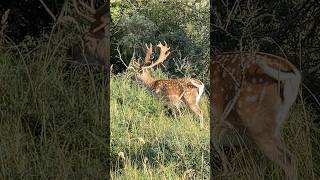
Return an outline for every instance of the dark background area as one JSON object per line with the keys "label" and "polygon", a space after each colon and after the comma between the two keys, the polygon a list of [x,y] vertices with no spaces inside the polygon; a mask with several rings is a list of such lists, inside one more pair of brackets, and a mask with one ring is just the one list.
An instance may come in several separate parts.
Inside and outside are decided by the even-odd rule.
{"label": "dark background area", "polygon": [[[10,13],[8,19],[8,27],[6,30],[6,34],[17,43],[21,41],[28,35],[36,37],[40,35],[44,31],[50,29],[50,24],[54,22],[42,5],[39,0],[6,0],[0,2],[0,16],[8,9],[10,9]],[[56,15],[58,14],[65,0],[51,0],[49,1],[44,1],[51,11]]]}
{"label": "dark background area", "polygon": [[[10,37],[15,43],[18,43],[24,39],[26,35],[34,37],[38,37],[42,33],[47,31],[51,29],[51,27],[53,20],[40,2],[39,0],[5,0],[0,2],[0,16],[2,16],[6,10],[11,9],[8,18],[8,27],[6,30],[6,35]],[[48,7],[56,17],[58,16],[65,1],[66,0],[42,0]],[[97,1],[96,8],[103,3],[103,1]]]}

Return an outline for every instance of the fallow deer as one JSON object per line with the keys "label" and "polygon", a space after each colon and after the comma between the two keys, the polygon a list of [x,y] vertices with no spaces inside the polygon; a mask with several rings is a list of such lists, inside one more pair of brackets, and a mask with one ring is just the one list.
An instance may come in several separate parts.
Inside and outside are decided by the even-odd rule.
{"label": "fallow deer", "polygon": [[269,159],[273,161],[281,167],[284,171],[287,179],[297,179],[297,174],[295,158],[287,148],[281,134],[281,127],[286,119],[290,108],[295,101],[298,93],[301,80],[301,75],[297,68],[286,59],[278,56],[260,52],[255,53],[243,52],[238,53],[225,53],[214,56],[210,66],[210,86],[211,120],[211,141],[212,147],[216,150],[222,161],[223,169],[228,172],[228,162],[226,156],[221,148],[228,132],[235,129],[245,137],[249,137]]}
{"label": "fallow deer", "polygon": [[105,68],[109,66],[110,59],[110,34],[109,30],[111,21],[109,7],[109,1],[106,2],[97,9],[95,9],[95,0],[91,0],[91,4],[90,5],[83,1],[79,0],[72,0],[74,8],[78,15],[90,22],[91,26],[88,32],[84,33],[82,37],[82,41],[81,45],[77,45],[70,49],[73,58],[73,62],[80,64],[86,64],[104,67]]}
{"label": "fallow deer", "polygon": [[166,60],[170,53],[167,43],[164,45],[161,42],[156,46],[160,48],[160,54],[157,60],[153,64],[151,58],[153,52],[152,43],[149,48],[146,44],[147,49],[145,59],[145,63],[142,65],[137,62],[133,62],[134,67],[137,71],[135,75],[133,76],[134,80],[141,82],[145,86],[151,91],[158,97],[162,97],[172,106],[176,109],[179,115],[181,115],[180,107],[181,103],[186,104],[193,112],[199,116],[200,120],[200,127],[202,128],[204,127],[203,120],[203,114],[199,106],[200,97],[204,91],[204,84],[200,80],[188,78],[158,80],[151,76],[149,69],[154,67],[160,64]]}

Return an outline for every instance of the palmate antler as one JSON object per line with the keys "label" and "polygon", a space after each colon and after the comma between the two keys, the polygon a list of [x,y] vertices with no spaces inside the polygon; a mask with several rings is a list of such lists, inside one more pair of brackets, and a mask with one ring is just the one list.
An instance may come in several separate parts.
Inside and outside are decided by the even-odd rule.
{"label": "palmate antler", "polygon": [[109,6],[111,6],[107,3],[105,3],[97,9],[95,14],[94,16],[96,20],[95,25],[95,26],[91,28],[91,32],[95,33],[95,32],[99,31],[105,27],[109,24],[110,24],[110,19],[106,13],[107,12],[109,12]]}
{"label": "palmate antler", "polygon": [[104,65],[108,62],[107,60],[110,54],[109,47],[109,37],[110,39],[109,27],[111,19],[110,14],[109,5],[109,1],[105,1],[102,5],[97,8],[98,2],[97,0],[69,0],[72,2],[73,8],[77,15],[83,19],[87,20],[91,24],[90,29],[83,34],[82,37],[81,45],[76,45],[71,49],[71,53],[73,57],[74,61],[98,65]]}
{"label": "palmate antler", "polygon": [[108,10],[109,12],[108,5],[109,7],[108,3],[105,3],[97,9],[95,9],[95,0],[90,0],[90,5],[85,2],[81,0],[72,0],[73,6],[78,15],[84,18],[91,23],[92,23],[92,27],[90,28],[90,32],[95,33],[99,31],[105,27],[106,25],[110,23],[110,19],[107,14]]}
{"label": "palmate antler", "polygon": [[155,67],[155,66],[160,64],[166,60],[170,53],[170,51],[168,51],[170,48],[164,40],[164,46],[160,41],[159,44],[156,46],[160,48],[160,54],[156,62],[152,63],[153,55],[152,57],[153,51],[153,47],[151,43],[149,45],[145,44],[146,48],[146,53],[145,57],[143,65],[142,63],[141,65],[139,61],[138,63],[133,57],[132,64],[133,68],[138,69],[149,69]]}
{"label": "palmate antler", "polygon": [[[167,43],[164,41],[165,44],[163,46],[161,42],[158,42],[160,43],[156,46],[160,48],[160,54],[158,58],[154,64],[153,62],[152,64],[148,66],[144,66],[143,68],[145,69],[149,69],[155,67],[155,66],[160,64],[164,62],[167,58],[171,52],[169,51],[170,47],[168,47]],[[148,53],[150,50],[147,46],[147,52],[146,59],[148,54]],[[150,62],[151,63],[150,57],[149,56],[148,62]],[[152,46],[150,43],[151,47],[151,53],[152,51]],[[147,62],[146,60],[145,62]]]}
{"label": "palmate antler", "polygon": [[149,48],[147,44],[145,44],[147,49],[145,58],[144,65],[148,65],[152,64],[152,60],[151,62],[152,57],[151,57],[153,52],[153,48],[151,43],[149,44],[150,46]]}
{"label": "palmate antler", "polygon": [[[93,1],[91,1],[91,7],[82,1],[80,0],[72,0],[73,5],[78,15],[79,15],[87,20],[92,23],[96,21],[95,17],[94,19],[94,13],[95,15],[96,11],[93,6]],[[86,15],[83,11],[80,10],[84,9],[90,13],[90,15]],[[82,9],[80,8],[79,7],[79,3],[82,7]]]}

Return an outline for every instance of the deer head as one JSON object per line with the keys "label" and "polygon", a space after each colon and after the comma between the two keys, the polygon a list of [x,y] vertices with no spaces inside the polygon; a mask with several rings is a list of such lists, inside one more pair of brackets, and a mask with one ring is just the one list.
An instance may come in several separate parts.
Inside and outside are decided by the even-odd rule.
{"label": "deer head", "polygon": [[109,62],[110,52],[110,37],[109,28],[111,20],[110,16],[109,5],[109,0],[101,6],[99,8],[95,9],[96,2],[93,0],[89,1],[92,2],[89,4],[83,1],[79,0],[72,0],[73,6],[77,14],[91,23],[91,26],[88,32],[84,33],[82,37],[82,41],[81,46],[77,45],[71,49],[71,53],[73,58],[73,62],[76,62],[82,64],[89,64],[101,66],[105,66]]}
{"label": "deer head", "polygon": [[158,58],[153,64],[152,61],[153,48],[151,42],[148,47],[147,43],[146,46],[145,44],[147,50],[146,53],[145,57],[144,64],[140,64],[139,62],[133,61],[133,66],[136,72],[134,76],[133,75],[133,79],[138,81],[147,83],[148,84],[153,81],[154,81],[154,78],[152,78],[148,70],[164,62],[169,55],[170,53],[170,46],[169,48],[167,44],[164,40],[164,46],[160,41],[159,44],[156,46],[160,48],[160,53]]}

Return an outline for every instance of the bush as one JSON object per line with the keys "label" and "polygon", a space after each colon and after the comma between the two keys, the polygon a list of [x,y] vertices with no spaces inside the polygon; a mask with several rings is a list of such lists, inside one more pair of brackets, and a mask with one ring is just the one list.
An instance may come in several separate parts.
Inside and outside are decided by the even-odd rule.
{"label": "bush", "polygon": [[[205,1],[140,1],[132,2],[123,0],[121,1],[115,1],[111,2],[111,7],[113,20],[112,33],[112,57],[111,62],[116,73],[124,71],[125,67],[118,57],[117,47],[118,46],[124,62],[127,66],[131,59],[134,49],[138,56],[143,58],[145,53],[145,43],[151,43],[155,45],[160,41],[166,41],[171,48],[172,52],[164,64],[168,72],[172,75],[182,77],[186,75],[204,80],[207,80],[207,73],[209,58],[209,4]],[[158,55],[158,50],[156,50],[155,57]]]}

